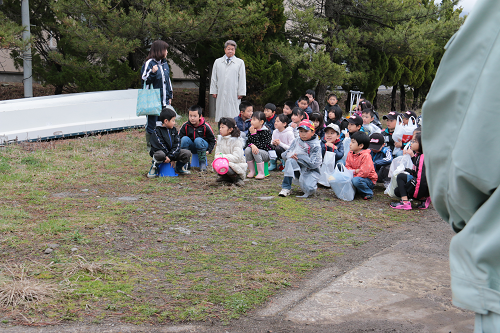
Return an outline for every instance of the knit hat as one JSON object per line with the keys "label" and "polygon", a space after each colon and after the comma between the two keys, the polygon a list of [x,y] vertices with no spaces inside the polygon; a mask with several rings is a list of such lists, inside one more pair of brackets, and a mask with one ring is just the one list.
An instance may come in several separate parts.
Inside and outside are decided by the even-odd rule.
{"label": "knit hat", "polygon": [[267,103],[264,107],[265,109],[269,109],[273,111],[276,111],[276,107],[275,105],[271,103]]}
{"label": "knit hat", "polygon": [[330,123],[327,127],[326,125],[325,132],[326,130],[326,129],[330,128],[332,129],[340,135],[340,129],[338,125],[336,124],[331,123],[331,125]]}
{"label": "knit hat", "polygon": [[313,123],[309,120],[302,120],[299,125],[298,128],[303,128],[307,130],[315,131],[315,127]]}

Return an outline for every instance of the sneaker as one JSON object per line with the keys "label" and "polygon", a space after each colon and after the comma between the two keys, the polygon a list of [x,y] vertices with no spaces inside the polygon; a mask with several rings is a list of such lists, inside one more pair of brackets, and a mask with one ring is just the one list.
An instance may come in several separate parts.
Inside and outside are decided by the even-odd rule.
{"label": "sneaker", "polygon": [[390,204],[391,208],[405,210],[411,210],[412,208],[411,204],[409,201],[405,202],[402,201],[398,202],[394,202]]}
{"label": "sneaker", "polygon": [[147,175],[148,178],[154,178],[158,177],[159,173],[159,169],[156,163],[154,162],[153,162],[149,171]]}
{"label": "sneaker", "polygon": [[220,182],[224,182],[228,181],[227,177],[226,177],[223,175],[218,175],[217,180],[216,178],[215,182],[220,183]]}
{"label": "sneaker", "polygon": [[187,175],[192,173],[188,170],[182,169],[180,171],[176,170],[175,171],[177,174],[182,175]]}
{"label": "sneaker", "polygon": [[207,167],[206,164],[201,164],[200,167],[200,172],[205,172],[207,171]]}
{"label": "sneaker", "polygon": [[431,198],[429,197],[427,197],[425,201],[422,201],[420,205],[417,206],[417,208],[422,209],[427,209],[429,206],[431,202]]}
{"label": "sneaker", "polygon": [[245,185],[244,181],[240,178],[238,176],[238,179],[234,181],[234,184],[239,187],[243,187]]}
{"label": "sneaker", "polygon": [[291,191],[290,189],[282,189],[279,194],[279,196],[284,197],[286,197],[290,195]]}
{"label": "sneaker", "polygon": [[372,196],[366,196],[362,198],[365,200],[370,200],[374,197]]}
{"label": "sneaker", "polygon": [[183,165],[179,168],[177,164],[176,163],[175,172],[179,175],[187,175],[192,173],[184,167],[186,166],[184,165]]}

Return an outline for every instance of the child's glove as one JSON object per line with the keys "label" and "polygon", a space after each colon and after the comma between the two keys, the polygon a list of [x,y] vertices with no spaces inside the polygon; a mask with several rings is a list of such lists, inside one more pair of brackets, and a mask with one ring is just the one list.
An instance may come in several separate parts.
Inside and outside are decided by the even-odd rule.
{"label": "child's glove", "polygon": [[416,171],[412,169],[408,168],[406,168],[405,171],[406,172],[412,176],[415,177],[417,176]]}

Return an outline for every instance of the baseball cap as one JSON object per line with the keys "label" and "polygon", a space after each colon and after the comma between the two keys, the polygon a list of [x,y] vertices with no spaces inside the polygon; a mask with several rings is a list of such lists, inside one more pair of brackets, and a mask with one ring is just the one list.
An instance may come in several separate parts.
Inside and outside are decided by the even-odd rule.
{"label": "baseball cap", "polygon": [[402,115],[401,114],[395,111],[392,111],[388,113],[389,114],[383,116],[383,119],[396,120],[398,116]]}
{"label": "baseball cap", "polygon": [[404,116],[404,117],[409,119],[411,117],[415,117],[413,118],[417,119],[417,116],[415,112],[413,111],[407,111],[401,114]]}
{"label": "baseball cap", "polygon": [[305,128],[303,129],[314,131],[315,129],[314,124],[309,120],[302,120],[299,125],[298,128]]}
{"label": "baseball cap", "polygon": [[330,123],[327,127],[326,125],[325,131],[327,128],[331,128],[332,129],[339,134],[340,134],[340,129],[338,125],[336,124],[331,123],[331,125]]}
{"label": "baseball cap", "polygon": [[265,109],[269,109],[273,111],[276,111],[276,107],[275,105],[271,103],[267,103],[264,107]]}
{"label": "baseball cap", "polygon": [[370,136],[370,144],[368,148],[374,150],[378,150],[382,147],[385,142],[384,140],[384,136],[380,133],[375,133]]}
{"label": "baseball cap", "polygon": [[347,119],[349,123],[353,124],[357,126],[359,125],[363,125],[363,120],[361,116],[354,114]]}

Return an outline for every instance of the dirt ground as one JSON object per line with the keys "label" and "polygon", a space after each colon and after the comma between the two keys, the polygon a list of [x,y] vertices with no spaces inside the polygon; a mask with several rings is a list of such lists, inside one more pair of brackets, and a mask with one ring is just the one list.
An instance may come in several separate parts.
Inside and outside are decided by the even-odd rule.
{"label": "dirt ground", "polygon": [[[409,318],[395,318],[391,312],[377,312],[379,305],[366,308],[363,312],[335,324],[330,320],[315,323],[296,320],[290,317],[290,311],[310,299],[319,292],[375,257],[381,252],[403,250],[425,260],[424,267],[428,265],[432,270],[434,261],[447,260],[447,249],[453,233],[447,224],[442,221],[432,208],[417,222],[410,222],[390,231],[382,233],[362,247],[353,249],[337,260],[334,265],[310,273],[309,277],[291,290],[286,290],[271,299],[267,303],[238,320],[234,320],[225,325],[215,322],[194,323],[171,326],[137,326],[120,323],[115,321],[96,325],[81,324],[77,323],[43,327],[3,327],[2,332],[52,333],[63,332],[115,333],[120,332],[193,332],[214,333],[309,332],[343,332],[347,333],[362,332],[443,332],[464,333],[473,331],[473,314],[456,308],[451,305],[451,293],[449,289],[449,280],[442,280],[424,296],[396,303],[396,308],[400,307],[409,312],[426,310],[432,314],[420,317],[414,314]],[[403,265],[402,262],[390,262],[385,266],[379,266],[380,271],[391,269],[391,266]],[[276,308],[275,303],[279,310],[271,315],[264,315],[269,308]],[[435,303],[440,303],[441,308],[436,308]],[[364,301],[357,299],[353,303]],[[373,318],[372,313],[378,316]]]}

